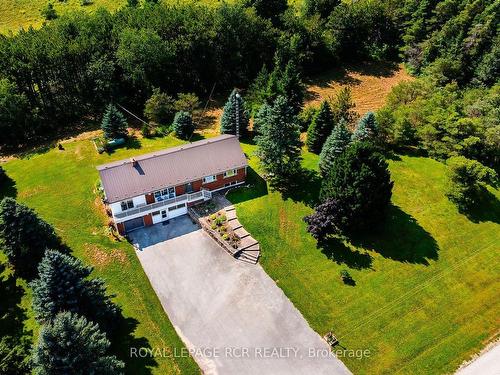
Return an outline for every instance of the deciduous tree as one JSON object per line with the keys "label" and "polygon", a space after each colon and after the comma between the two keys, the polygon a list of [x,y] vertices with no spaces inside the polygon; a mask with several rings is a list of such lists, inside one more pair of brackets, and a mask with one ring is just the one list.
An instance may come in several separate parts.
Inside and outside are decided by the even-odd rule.
{"label": "deciduous tree", "polygon": [[151,97],[146,101],[144,110],[144,114],[148,120],[155,123],[159,125],[163,125],[170,124],[173,118],[175,112],[174,107],[175,100],[169,95],[160,91],[161,89],[155,88]]}

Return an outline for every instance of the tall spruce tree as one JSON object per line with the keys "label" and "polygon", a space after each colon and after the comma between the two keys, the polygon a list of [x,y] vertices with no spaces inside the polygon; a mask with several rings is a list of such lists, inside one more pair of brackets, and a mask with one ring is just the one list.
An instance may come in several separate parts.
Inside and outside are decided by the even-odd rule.
{"label": "tall spruce tree", "polygon": [[270,182],[272,187],[278,188],[293,175],[300,170],[301,150],[300,132],[294,112],[289,103],[285,98],[280,96],[276,100],[269,112],[265,126],[261,130],[261,134],[256,138],[258,147],[257,154]]}
{"label": "tall spruce tree", "polygon": [[[387,163],[384,158],[371,143],[357,142],[350,145],[345,152],[336,157],[327,175],[323,177],[320,193],[320,200],[324,203],[332,199],[335,203],[327,206],[334,207],[343,215],[331,212],[331,219],[336,224],[330,228],[336,228],[334,234],[347,234],[372,228],[383,219],[391,198],[393,183],[390,179],[390,174]],[[320,214],[325,215],[325,209]]]}
{"label": "tall spruce tree", "polygon": [[269,118],[271,111],[271,106],[266,103],[264,103],[259,109],[258,113],[254,116],[253,127],[253,131],[255,135],[261,134],[264,127],[269,120]]}
{"label": "tall spruce tree", "polygon": [[37,267],[44,255],[47,248],[63,249],[63,247],[52,226],[44,221],[31,209],[21,204],[18,204],[13,198],[7,197],[0,202],[0,246],[4,251],[9,261],[19,276],[29,279],[33,278],[36,274]]}
{"label": "tall spruce tree", "polygon": [[30,283],[33,293],[33,309],[37,320],[41,323],[45,323],[54,319],[59,312],[68,311],[84,316],[89,320],[99,324],[103,330],[110,331],[114,328],[116,319],[120,310],[111,302],[110,297],[106,295],[106,290],[103,279],[88,279],[93,267],[86,266],[78,259],[68,255],[62,254],[58,251],[48,250],[38,268],[39,277]]}
{"label": "tall spruce tree", "polygon": [[286,65],[285,69],[282,74],[278,81],[278,94],[286,98],[291,106],[293,110],[293,115],[298,115],[302,108],[305,95],[305,87],[301,79],[301,76],[296,64],[292,61],[289,61]]}
{"label": "tall spruce tree", "polygon": [[107,107],[102,120],[101,125],[101,129],[103,130],[105,138],[110,140],[120,138],[127,137],[127,121],[123,115],[114,105],[110,103]]}
{"label": "tall spruce tree", "polygon": [[351,141],[351,134],[346,126],[346,122],[343,118],[333,130],[331,135],[327,139],[324,145],[320,154],[319,163],[319,167],[322,175],[327,175],[329,170],[332,168],[334,160],[347,149]]}
{"label": "tall spruce tree", "polygon": [[246,133],[249,123],[248,114],[245,107],[245,102],[243,98],[239,92],[235,88],[230,95],[224,107],[222,116],[221,121],[221,126],[220,131],[224,134],[237,134],[237,123],[238,125],[238,131],[239,135],[243,135]]}
{"label": "tall spruce tree", "polygon": [[352,136],[353,141],[363,141],[373,139],[378,135],[378,125],[375,116],[373,112],[368,112],[360,119]]}
{"label": "tall spruce tree", "polygon": [[186,140],[190,138],[194,131],[195,127],[193,122],[192,115],[188,112],[184,111],[180,111],[176,113],[173,124],[172,123],[172,128],[178,138]]}
{"label": "tall spruce tree", "polygon": [[114,356],[108,354],[110,343],[105,334],[99,330],[98,325],[88,321],[84,317],[68,312],[61,312],[53,320],[42,327],[33,355],[33,361],[34,373],[38,375],[65,375],[69,374],[78,375],[98,374],[107,375],[121,374],[125,365]]}
{"label": "tall spruce tree", "polygon": [[317,154],[321,152],[323,146],[326,140],[332,132],[334,124],[333,119],[333,115],[329,105],[327,101],[323,101],[320,106],[319,111],[315,114],[307,132],[307,141],[306,143],[309,151]]}

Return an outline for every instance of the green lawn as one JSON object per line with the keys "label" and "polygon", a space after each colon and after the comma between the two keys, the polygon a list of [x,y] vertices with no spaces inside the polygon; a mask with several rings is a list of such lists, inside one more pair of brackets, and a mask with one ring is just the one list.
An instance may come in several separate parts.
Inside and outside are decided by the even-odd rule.
{"label": "green lawn", "polygon": [[[19,201],[35,209],[43,218],[54,226],[63,239],[73,249],[73,254],[95,267],[94,275],[103,277],[106,281],[109,291],[117,295],[115,300],[122,307],[128,328],[119,342],[117,351],[126,362],[128,373],[138,374],[151,372],[157,374],[194,374],[200,372],[192,358],[174,358],[167,356],[150,360],[131,359],[128,353],[128,347],[177,348],[177,353],[183,345],[163,310],[131,246],[125,242],[118,242],[109,237],[106,232],[106,218],[99,206],[93,191],[98,178],[95,166],[107,162],[179,144],[181,142],[171,136],[156,140],[141,140],[142,145],[141,149],[122,149],[111,155],[98,155],[90,140],[76,141],[64,144],[65,151],[54,149],[22,159],[14,159],[3,165],[9,177],[15,181],[15,187],[8,189],[11,195],[16,195]],[[27,329],[38,330],[31,317],[26,324]],[[29,296],[23,298],[23,307],[29,307]]]}
{"label": "green lawn", "polygon": [[[286,200],[278,193],[268,191],[263,181],[251,170],[251,178],[256,184],[255,188],[236,190],[230,197],[236,204],[240,220],[262,245],[262,265],[320,335],[332,329],[346,349],[370,349],[371,356],[362,360],[342,358],[353,373],[395,373],[422,374],[450,372],[495,335],[500,310],[497,296],[499,267],[498,262],[500,235],[498,201],[476,216],[476,224],[457,211],[444,196],[444,165],[428,158],[405,156],[389,162],[395,184],[393,202],[388,223],[372,238],[357,238],[357,247],[333,242],[328,249],[316,250],[316,243],[306,232],[302,217],[311,212],[319,181],[312,172],[317,162],[316,156],[305,152],[304,165],[312,171],[301,185],[303,191]],[[13,159],[3,165],[7,173],[16,183],[9,193],[31,207],[55,227],[77,256],[95,267],[95,275],[104,277],[129,321],[132,335],[119,344],[123,352],[129,346],[142,346],[179,348],[183,345],[167,318],[130,245],[114,241],[105,232],[106,219],[96,202],[93,189],[98,177],[95,165],[179,144],[178,139],[168,137],[154,140],[141,140],[141,149],[122,149],[111,155],[98,155],[89,139],[64,143],[65,151],[54,149],[21,159]],[[147,366],[156,374],[197,373],[199,369],[190,358],[156,358],[154,362],[129,360],[125,355],[130,373],[138,374]],[[355,286],[343,285],[338,272],[345,267],[356,282]],[[256,146],[243,144],[246,153],[251,155]],[[249,164],[257,171],[257,161],[253,156]],[[27,326],[36,330],[33,320],[29,319]],[[23,306],[29,307],[29,297],[24,297]]]}
{"label": "green lawn", "polygon": [[[461,362],[480,350],[497,333],[500,308],[498,297],[499,284],[500,216],[499,201],[489,203],[472,221],[457,211],[444,195],[445,165],[423,157],[402,156],[390,162],[392,177],[395,182],[392,207],[388,221],[374,236],[352,240],[358,247],[334,242],[327,249],[319,250],[311,236],[306,231],[302,218],[313,210],[307,204],[312,200],[301,194],[285,201],[279,193],[267,192],[262,180],[257,181],[257,188],[236,191],[229,196],[236,205],[239,219],[253,236],[261,242],[262,252],[261,264],[319,334],[332,330],[340,339],[341,345],[348,349],[369,349],[371,356],[364,359],[342,358],[353,373],[432,374],[453,372]],[[340,280],[339,271],[346,268],[355,280],[355,286],[346,285]],[[311,176],[301,185],[305,191],[317,191],[318,179]],[[317,156],[306,153],[304,163],[309,168],[316,168]],[[245,145],[246,154],[252,154],[255,146]],[[250,164],[257,170],[257,160],[253,157]],[[493,191],[498,199],[500,192]]]}

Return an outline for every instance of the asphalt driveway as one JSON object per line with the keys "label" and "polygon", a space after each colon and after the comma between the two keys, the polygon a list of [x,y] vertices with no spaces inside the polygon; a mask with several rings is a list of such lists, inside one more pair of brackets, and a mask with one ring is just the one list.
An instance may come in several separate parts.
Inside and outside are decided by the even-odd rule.
{"label": "asphalt driveway", "polygon": [[[300,313],[259,265],[252,265],[235,260],[227,254],[205,233],[184,216],[165,226],[159,225],[130,233],[133,241],[137,244],[137,254],[143,267],[171,322],[205,374],[274,374],[350,374],[348,370],[340,360],[330,354],[328,346],[317,333],[313,331]],[[173,236],[163,239],[169,225]],[[155,235],[148,237],[148,230]]]}

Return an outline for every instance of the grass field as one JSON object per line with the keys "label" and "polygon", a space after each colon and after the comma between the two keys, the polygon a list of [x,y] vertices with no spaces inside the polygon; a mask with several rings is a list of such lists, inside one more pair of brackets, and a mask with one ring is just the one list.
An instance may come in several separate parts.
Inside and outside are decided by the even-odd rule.
{"label": "grass field", "polygon": [[[90,139],[80,140],[64,143],[65,151],[55,149],[26,158],[12,160],[3,165],[8,175],[15,183],[6,193],[16,196],[19,201],[35,209],[43,218],[54,226],[63,239],[72,249],[74,255],[95,267],[94,275],[104,277],[109,291],[117,295],[116,301],[123,309],[127,328],[118,345],[116,350],[127,363],[128,373],[133,374],[153,373],[158,374],[192,374],[199,373],[198,367],[191,358],[174,358],[167,356],[163,358],[141,359],[129,358],[128,347],[144,347],[173,349],[184,347],[163,310],[132,248],[128,243],[114,241],[106,232],[107,219],[96,199],[93,188],[99,177],[94,166],[113,160],[125,158],[133,155],[179,144],[180,140],[170,137],[157,140],[141,140],[141,151],[133,148],[119,150],[111,155],[98,155]],[[32,318],[29,318],[25,327],[36,332],[37,328]],[[29,295],[22,298],[22,305],[29,310],[30,300]]]}
{"label": "grass field", "polygon": [[[10,31],[16,32],[22,27],[26,28],[31,25],[36,28],[40,27],[45,22],[41,15],[41,11],[50,0],[0,0],[0,33],[7,33]],[[73,11],[80,10],[92,12],[101,7],[114,11],[127,4],[127,0],[92,0],[91,5],[81,6],[81,0],[71,0],[61,1],[55,0],[51,1],[58,15]],[[195,2],[205,3],[209,4],[220,3],[220,0],[203,0],[199,1],[193,0],[162,0],[166,3]]]}
{"label": "grass field", "polygon": [[[261,242],[262,254],[261,264],[282,289],[318,333],[323,334],[331,330],[338,336],[343,347],[354,350],[370,350],[370,356],[363,359],[341,358],[354,374],[427,374],[450,373],[498,334],[500,306],[497,294],[499,289],[500,215],[499,200],[492,202],[471,219],[459,213],[444,195],[445,165],[431,159],[411,156],[400,156],[389,162],[395,187],[388,221],[370,237],[352,239],[356,245],[332,242],[327,248],[317,250],[315,241],[306,231],[302,218],[311,212],[319,180],[310,174],[302,186],[302,191],[285,200],[278,192],[268,192],[262,180],[253,178],[257,187],[236,191],[229,196],[236,205],[239,219],[250,233]],[[355,286],[344,284],[338,275],[341,269],[347,269],[354,279]],[[305,153],[304,164],[307,168],[316,168],[317,156]],[[245,152],[252,154],[255,146],[245,145]],[[251,165],[257,169],[257,160],[252,157]],[[500,195],[498,190],[493,192],[498,200]]]}

